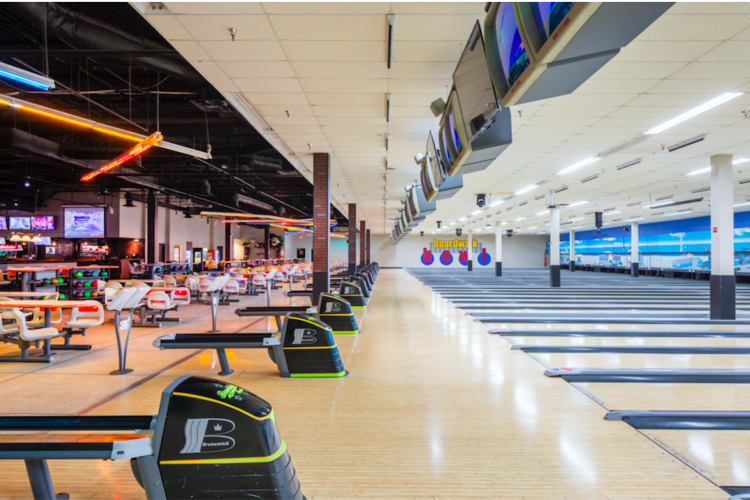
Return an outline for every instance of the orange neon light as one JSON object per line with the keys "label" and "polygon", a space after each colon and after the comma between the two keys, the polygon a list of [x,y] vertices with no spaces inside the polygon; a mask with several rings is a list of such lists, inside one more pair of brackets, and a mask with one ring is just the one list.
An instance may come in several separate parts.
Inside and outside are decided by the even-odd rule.
{"label": "orange neon light", "polygon": [[158,143],[163,139],[163,135],[157,131],[152,134],[135,146],[112,161],[104,165],[97,170],[84,175],[81,179],[82,182],[86,182],[90,181],[99,175],[110,171],[138,156],[142,154]]}

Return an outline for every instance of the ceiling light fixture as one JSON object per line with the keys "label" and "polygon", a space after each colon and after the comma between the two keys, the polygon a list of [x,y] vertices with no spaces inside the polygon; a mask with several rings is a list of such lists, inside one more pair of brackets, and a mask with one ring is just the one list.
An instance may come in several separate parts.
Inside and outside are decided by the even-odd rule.
{"label": "ceiling light fixture", "polygon": [[594,163],[600,160],[601,158],[597,156],[592,156],[594,157],[589,157],[565,168],[556,173],[559,175],[565,175],[571,173],[584,167]]}
{"label": "ceiling light fixture", "polygon": [[121,165],[144,153],[160,142],[163,138],[162,132],[157,131],[152,134],[135,146],[126,152],[122,154],[110,162],[104,165],[97,170],[84,175],[81,179],[82,182],[89,182],[101,174],[107,173]]}
{"label": "ceiling light fixture", "polygon": [[536,216],[540,216],[545,215],[550,213],[550,211],[548,210],[544,210],[539,212],[538,213],[537,211]]}
{"label": "ceiling light fixture", "polygon": [[739,203],[732,205],[735,207],[749,206],[750,204],[750,202],[741,202],[743,203]]}
{"label": "ceiling light fixture", "polygon": [[[689,176],[693,176],[698,175],[709,173],[712,167],[705,167],[703,168],[694,170],[685,174],[685,175]],[[750,162],[750,158],[738,158],[737,160],[733,160],[732,165],[735,166]]]}
{"label": "ceiling light fixture", "polygon": [[471,212],[471,214],[472,216],[479,215],[482,211],[478,209]]}
{"label": "ceiling light fixture", "polygon": [[526,220],[526,217],[519,217],[515,219],[516,222],[520,222],[521,221]]}
{"label": "ceiling light fixture", "polygon": [[0,77],[13,81],[38,90],[49,90],[55,88],[54,80],[22,69],[5,63],[0,62]]}
{"label": "ceiling light fixture", "polygon": [[590,203],[586,200],[581,200],[567,205],[567,208],[570,208]]}
{"label": "ceiling light fixture", "polygon": [[643,135],[656,135],[690,119],[738,97],[744,94],[741,92],[726,92],[671,119],[646,131]]}
{"label": "ceiling light fixture", "polygon": [[493,201],[489,206],[491,208],[498,206],[503,203],[504,203],[504,200],[495,200],[497,201]]}
{"label": "ceiling light fixture", "polygon": [[514,193],[517,197],[538,188],[540,186],[537,184],[532,184],[527,186],[526,186],[518,190]]}

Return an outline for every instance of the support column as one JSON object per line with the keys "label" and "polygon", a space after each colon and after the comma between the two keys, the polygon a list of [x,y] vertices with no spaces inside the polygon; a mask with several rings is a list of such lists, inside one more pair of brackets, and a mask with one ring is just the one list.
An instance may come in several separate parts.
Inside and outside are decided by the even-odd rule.
{"label": "support column", "polygon": [[330,288],[329,271],[329,246],[330,238],[329,231],[330,209],[330,157],[328,153],[314,153],[313,158],[313,289],[312,304],[317,304],[321,294],[328,293]]}
{"label": "support column", "polygon": [[572,229],[569,233],[569,245],[570,249],[569,254],[569,270],[574,273],[575,270],[575,261],[576,257],[575,252],[575,233]]}
{"label": "support column", "polygon": [[495,233],[495,275],[498,277],[502,276],[502,230],[498,227]]}
{"label": "support column", "polygon": [[224,240],[225,256],[225,260],[230,261],[232,260],[233,247],[232,234],[232,224],[225,223],[225,236]]}
{"label": "support column", "polygon": [[638,223],[631,223],[631,277],[639,277],[639,227]]}
{"label": "support column", "polygon": [[[350,275],[356,273],[357,262],[357,258],[356,254],[357,246],[356,209],[356,204],[350,202],[348,205],[348,272]],[[360,264],[363,264],[362,260],[360,260]]]}
{"label": "support column", "polygon": [[147,197],[147,201],[146,248],[146,263],[157,263],[158,239],[158,207],[155,190],[149,190]]}
{"label": "support column", "polygon": [[370,237],[371,233],[370,229],[366,229],[366,257],[365,264],[370,264],[371,260],[371,252]]}
{"label": "support column", "polygon": [[733,176],[732,155],[720,154],[711,157],[711,178],[710,193],[711,215],[711,267],[710,290],[710,319],[735,319],[735,294],[733,204]]}
{"label": "support column", "polygon": [[467,270],[472,272],[473,268],[473,239],[471,231],[467,231]]}
{"label": "support column", "polygon": [[364,264],[366,260],[366,256],[368,248],[366,233],[367,231],[366,227],[366,223],[364,220],[360,220],[360,265]]}
{"label": "support column", "polygon": [[270,227],[265,225],[264,230],[264,258],[266,259],[270,259]]}
{"label": "support column", "polygon": [[558,207],[551,207],[550,234],[550,261],[549,265],[550,271],[550,287],[560,287],[560,213]]}

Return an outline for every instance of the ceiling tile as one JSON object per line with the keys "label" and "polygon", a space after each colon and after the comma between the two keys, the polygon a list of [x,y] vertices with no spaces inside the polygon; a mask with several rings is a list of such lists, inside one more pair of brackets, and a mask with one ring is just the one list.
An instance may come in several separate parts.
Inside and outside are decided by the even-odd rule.
{"label": "ceiling tile", "polygon": [[382,15],[272,15],[268,16],[278,38],[284,40],[386,40],[386,17]]}
{"label": "ceiling tile", "polygon": [[305,94],[301,92],[299,93],[244,93],[244,96],[254,105],[266,104],[289,105],[305,105],[309,103]]}
{"label": "ceiling tile", "polygon": [[384,78],[389,74],[386,65],[382,62],[334,62],[312,61],[296,61],[292,63],[296,74],[299,78]]}
{"label": "ceiling tile", "polygon": [[465,41],[430,41],[408,40],[395,40],[393,44],[393,58],[394,62],[449,62],[455,65],[462,52]]}
{"label": "ceiling tile", "polygon": [[272,61],[270,60],[282,61],[287,59],[286,55],[280,43],[275,41],[207,41],[201,42],[201,45],[213,60],[218,61]]}
{"label": "ceiling tile", "polygon": [[267,2],[262,4],[265,12],[269,14],[293,14],[326,15],[355,14],[379,14],[386,15],[390,10],[390,3],[386,2]]}
{"label": "ceiling tile", "polygon": [[165,39],[170,40],[191,40],[192,38],[190,32],[173,16],[156,14],[145,16],[148,21],[156,28]]}
{"label": "ceiling tile", "polygon": [[335,41],[320,41],[314,40],[300,41],[282,40],[281,42],[290,60],[295,61],[328,61],[341,62],[352,61],[359,62],[380,61],[384,62],[386,58],[386,47],[382,41],[349,41],[342,43]]}
{"label": "ceiling tile", "polygon": [[259,2],[251,2],[247,1],[239,2],[212,2],[169,2],[165,4],[166,8],[173,14],[190,14],[207,15],[228,14],[232,15],[239,14],[262,14],[263,10]]}
{"label": "ceiling tile", "polygon": [[176,16],[177,20],[189,31],[195,40],[204,41],[232,41],[230,28],[236,28],[235,41],[260,40],[271,40],[275,38],[272,28],[266,16],[262,15],[180,15]]}
{"label": "ceiling tile", "polygon": [[333,78],[302,78],[301,82],[305,92],[318,93],[338,92],[355,93],[385,93],[387,90],[387,79],[355,79]]}
{"label": "ceiling tile", "polygon": [[299,80],[292,78],[238,78],[233,80],[237,87],[244,92],[270,92],[274,93],[285,92],[290,92],[297,93],[302,91]]}
{"label": "ceiling tile", "polygon": [[423,41],[436,40],[441,41],[452,40],[464,42],[468,39],[474,24],[481,18],[477,15],[409,15],[397,16],[394,25],[393,40],[419,40]]}
{"label": "ceiling tile", "polygon": [[296,76],[292,65],[287,61],[223,61],[218,63],[219,65],[230,78],[252,78],[256,77],[271,78],[292,78]]}

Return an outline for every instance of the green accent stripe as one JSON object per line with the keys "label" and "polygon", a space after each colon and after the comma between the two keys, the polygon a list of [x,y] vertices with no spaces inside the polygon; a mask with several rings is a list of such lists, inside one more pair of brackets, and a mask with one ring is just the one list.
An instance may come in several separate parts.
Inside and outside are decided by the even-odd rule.
{"label": "green accent stripe", "polygon": [[344,371],[333,373],[290,373],[290,377],[295,378],[338,378],[343,377],[347,374],[346,370],[342,370]]}
{"label": "green accent stripe", "polygon": [[351,306],[352,309],[356,309],[361,310],[366,309],[366,306]]}
{"label": "green accent stripe", "polygon": [[359,331],[357,330],[355,331],[333,331],[333,334],[359,334]]}

